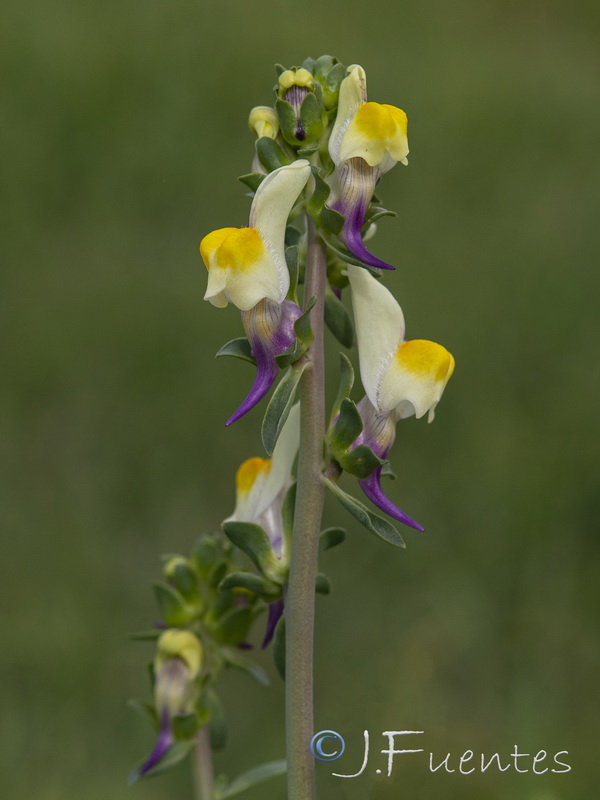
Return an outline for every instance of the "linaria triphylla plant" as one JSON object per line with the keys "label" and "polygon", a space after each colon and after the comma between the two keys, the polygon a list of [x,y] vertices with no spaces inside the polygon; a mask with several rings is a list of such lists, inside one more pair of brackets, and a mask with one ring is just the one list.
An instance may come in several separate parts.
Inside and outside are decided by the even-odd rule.
{"label": "linaria triphylla plant", "polygon": [[[240,178],[252,195],[247,225],[208,231],[199,244],[206,275],[207,314],[233,306],[239,311],[246,336],[231,340],[216,354],[246,360],[256,371],[247,395],[223,422],[230,426],[257,406],[263,405],[262,440],[266,454],[246,459],[236,471],[234,507],[219,529],[202,535],[189,556],[166,556],[163,579],[154,586],[160,617],[153,630],[137,636],[157,642],[151,670],[153,702],[132,701],[149,719],[157,732],[153,749],[131,776],[133,780],[163,772],[192,754],[197,798],[201,800],[224,800],[287,770],[289,800],[315,800],[314,760],[308,745],[313,735],[312,698],[314,594],[329,591],[328,578],[318,571],[318,553],[344,542],[345,532],[340,526],[322,530],[323,497],[328,489],[361,525],[396,548],[405,544],[391,518],[413,529],[424,529],[382,491],[398,423],[410,416],[432,418],[454,368],[454,358],[443,346],[423,339],[406,340],[404,312],[381,276],[395,268],[372,253],[365,244],[376,233],[376,221],[390,213],[376,195],[380,180],[398,163],[408,165],[407,113],[397,107],[368,100],[365,70],[356,64],[347,68],[329,55],[288,69],[278,66],[273,105],[251,109],[248,122],[256,144],[250,172]],[[234,779],[213,775],[212,751],[225,745],[226,730],[218,682],[225,668],[234,668],[267,685],[268,676],[249,656],[251,631],[266,608],[266,621],[258,621],[260,646],[272,648],[276,668],[286,685],[286,759],[266,763]],[[323,333],[326,325],[346,351],[356,346],[364,397],[353,401],[354,370],[345,352],[341,352],[338,394],[331,409],[325,410]],[[344,471],[354,477],[369,502],[357,499],[338,485]],[[342,300],[350,292],[353,320]]]}

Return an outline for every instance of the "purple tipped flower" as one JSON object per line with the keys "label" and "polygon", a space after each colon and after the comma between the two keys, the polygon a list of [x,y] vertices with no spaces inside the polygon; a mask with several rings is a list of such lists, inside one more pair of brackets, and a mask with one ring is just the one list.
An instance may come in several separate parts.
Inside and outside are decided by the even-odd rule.
{"label": "purple tipped flower", "polygon": [[373,255],[365,246],[362,234],[366,214],[369,207],[380,172],[377,168],[370,167],[362,158],[355,157],[341,163],[334,174],[333,183],[333,194],[335,199],[331,207],[345,217],[344,225],[340,233],[340,237],[350,253],[368,265],[380,269],[394,269],[393,266]]}
{"label": "purple tipped flower", "polygon": [[281,305],[265,298],[248,311],[243,311],[241,315],[244,328],[250,342],[252,351],[257,363],[256,377],[248,395],[240,406],[226,422],[227,427],[246,414],[267,394],[277,377],[279,370],[275,357],[286,351],[294,342],[296,338],[294,324],[302,312],[296,304],[286,299]]}
{"label": "purple tipped flower", "polygon": [[[380,414],[371,403],[366,395],[357,405],[363,424],[363,431],[354,443],[354,447],[363,444],[369,446],[379,458],[385,459],[390,451],[395,439],[396,431],[395,413],[391,412]],[[386,514],[406,525],[420,531],[425,530],[422,526],[411,518],[391,501],[385,494],[381,486],[381,479],[382,467],[378,467],[366,478],[359,481],[359,485],[367,497]]]}

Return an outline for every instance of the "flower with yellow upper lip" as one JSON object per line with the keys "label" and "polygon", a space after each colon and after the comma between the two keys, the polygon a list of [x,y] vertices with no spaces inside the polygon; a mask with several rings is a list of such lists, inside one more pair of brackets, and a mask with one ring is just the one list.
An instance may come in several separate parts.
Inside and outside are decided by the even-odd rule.
{"label": "flower with yellow upper lip", "polygon": [[256,192],[251,205],[249,228],[221,228],[205,236],[200,243],[200,252],[208,271],[208,285],[205,298],[218,307],[226,307],[230,301],[242,312],[242,321],[258,366],[255,380],[247,397],[225,424],[230,425],[254,407],[270,389],[279,372],[275,357],[289,348],[295,340],[294,322],[301,314],[300,307],[285,298],[291,284],[285,257],[285,229],[290,212],[311,175],[309,162],[303,159],[273,171],[263,179]]}
{"label": "flower with yellow upper lip", "polygon": [[408,164],[407,116],[404,111],[394,106],[367,101],[366,74],[360,65],[351,65],[340,87],[338,111],[329,141],[329,151],[336,168],[330,180],[332,191],[331,206],[345,216],[345,221],[340,237],[351,253],[365,263],[376,268],[393,269],[391,265],[375,257],[365,248],[361,232],[367,211],[379,177],[391,169],[398,162]]}
{"label": "flower with yellow upper lip", "polygon": [[299,195],[304,188],[310,175],[310,164],[303,159],[275,170],[265,177],[255,193],[250,210],[249,226],[244,228],[224,228],[213,231],[203,238],[200,244],[200,252],[208,273],[208,284],[204,299],[208,300],[217,307],[225,307],[230,302],[242,311],[248,311],[264,298],[277,303],[283,302],[289,288],[289,275],[285,259],[285,230],[289,215]]}
{"label": "flower with yellow upper lip", "polygon": [[[284,576],[290,557],[283,528],[282,506],[286,493],[293,481],[292,468],[298,450],[300,437],[300,407],[297,403],[291,410],[278,438],[271,459],[265,459],[258,457],[247,459],[239,468],[236,475],[236,502],[234,512],[225,522],[249,522],[261,526],[270,540],[272,551],[272,564],[269,571],[273,573],[273,577]],[[267,626],[262,646],[266,647],[271,640],[277,623],[284,610],[283,598],[270,603]]]}
{"label": "flower with yellow upper lip", "polygon": [[[395,423],[400,419],[415,415],[418,419],[427,414],[429,423],[433,420],[436,407],[454,370],[455,364],[453,356],[441,345],[422,339],[405,341],[405,323],[402,309],[388,289],[365,269],[349,265],[348,274],[351,287],[359,355],[360,373],[366,396],[357,406],[365,427],[356,444],[368,444],[380,458],[386,458],[395,439]],[[385,512],[412,527],[421,528],[384,495],[380,485],[381,468],[377,468],[368,478],[358,481],[368,497]]]}

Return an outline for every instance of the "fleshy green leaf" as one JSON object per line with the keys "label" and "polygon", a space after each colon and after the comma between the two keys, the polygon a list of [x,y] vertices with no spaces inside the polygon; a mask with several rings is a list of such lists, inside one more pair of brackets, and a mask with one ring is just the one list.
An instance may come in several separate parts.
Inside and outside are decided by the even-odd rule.
{"label": "fleshy green leaf", "polygon": [[266,411],[262,426],[262,440],[267,453],[271,455],[284,424],[294,403],[295,393],[306,364],[297,363],[286,371],[272,396]]}
{"label": "fleshy green leaf", "polygon": [[217,358],[225,356],[235,357],[248,362],[256,366],[256,360],[252,354],[249,340],[245,337],[239,337],[228,342],[219,349],[215,356]]}
{"label": "fleshy green leaf", "polygon": [[354,343],[354,330],[351,318],[345,306],[338,298],[328,286],[326,290],[324,312],[324,318],[327,325],[333,334],[342,345],[347,348],[353,347]]}
{"label": "fleshy green leaf", "polygon": [[278,116],[281,132],[285,141],[294,146],[298,146],[298,142],[295,135],[297,126],[297,121],[295,112],[291,104],[287,100],[278,99],[275,104],[275,108]]}
{"label": "fleshy green leaf", "polygon": [[223,648],[222,653],[223,657],[228,665],[244,671],[252,677],[259,683],[264,686],[269,686],[269,679],[267,674],[263,668],[258,665],[240,651],[232,648]]}
{"label": "fleshy green leaf", "polygon": [[287,491],[282,506],[282,528],[285,541],[291,542],[293,528],[297,485],[294,481]]}
{"label": "fleshy green leaf", "polygon": [[290,286],[287,294],[287,298],[295,302],[298,282],[298,249],[297,245],[292,245],[285,248],[285,258],[290,276]]}
{"label": "fleshy green leaf", "polygon": [[346,354],[340,353],[340,381],[337,395],[332,410],[332,416],[335,417],[340,411],[341,405],[344,399],[347,398],[353,386],[354,380],[354,369]]}
{"label": "fleshy green leaf", "polygon": [[327,595],[331,592],[331,584],[329,578],[323,573],[319,573],[316,577],[315,590],[317,593]]}
{"label": "fleshy green leaf", "polygon": [[287,224],[285,234],[285,243],[286,247],[297,245],[303,234],[301,230],[292,225]]}
{"label": "fleshy green leaf", "polygon": [[177,590],[181,592],[182,596],[187,599],[198,599],[198,578],[196,574],[189,563],[185,563],[181,562],[176,564],[172,574],[169,579],[174,585]]}
{"label": "fleshy green leaf", "polygon": [[323,552],[341,544],[346,540],[346,533],[345,529],[337,527],[332,527],[324,530],[320,533],[319,547],[319,551]]}
{"label": "fleshy green leaf", "polygon": [[256,142],[256,151],[259,159],[265,168],[270,172],[280,167],[290,164],[290,161],[276,141],[268,137],[261,137]]}
{"label": "fleshy green leaf", "polygon": [[389,209],[377,206],[370,206],[365,217],[365,222],[363,227],[368,227],[369,225],[382,217],[387,216],[396,217],[397,213]]}
{"label": "fleshy green leaf", "polygon": [[265,781],[277,776],[285,774],[287,770],[287,765],[285,760],[279,760],[266,763],[251,769],[236,778],[221,792],[217,796],[216,800],[228,800],[255,786],[259,785]]}
{"label": "fleshy green leaf", "polygon": [[231,608],[219,617],[211,626],[214,637],[220,644],[237,645],[245,639],[248,633],[253,620],[253,610],[248,606]]}
{"label": "fleshy green leaf", "polygon": [[399,547],[405,547],[405,544],[401,536],[393,525],[389,522],[371,511],[362,503],[355,498],[347,494],[338,486],[327,479],[323,478],[324,483],[331,492],[335,495],[346,510],[371,532],[393,545]]}
{"label": "fleshy green leaf", "polygon": [[308,203],[308,212],[316,219],[321,211],[330,194],[330,186],[322,179],[320,170],[317,166],[312,166],[311,169],[313,176],[315,185],[315,189]]}
{"label": "fleshy green leaf", "polygon": [[156,600],[164,620],[169,626],[181,626],[190,622],[197,613],[197,609],[187,603],[181,594],[174,588],[164,583],[154,583],[154,589]]}
{"label": "fleshy green leaf", "polygon": [[377,276],[381,276],[381,270],[373,267],[360,260],[340,245],[332,243],[330,239],[327,239],[326,243],[328,248],[337,256],[346,263],[365,268],[366,269],[373,274]]}
{"label": "fleshy green leaf", "polygon": [[300,108],[300,121],[306,133],[306,142],[314,142],[319,140],[323,131],[324,124],[323,115],[323,107],[316,94],[318,83],[314,91],[306,94]]}
{"label": "fleshy green leaf", "polygon": [[377,468],[382,466],[386,462],[377,456],[371,448],[363,444],[349,450],[345,453],[341,454],[334,453],[336,459],[342,468],[347,472],[362,480],[368,477]]}
{"label": "fleshy green leaf", "polygon": [[262,181],[266,177],[264,173],[255,172],[253,173],[249,173],[238,177],[238,180],[247,186],[252,192],[256,192]]}
{"label": "fleshy green leaf", "polygon": [[243,588],[267,600],[271,600],[281,595],[281,586],[265,579],[253,573],[247,572],[236,572],[226,576],[218,587],[222,590],[228,590],[234,588]]}
{"label": "fleshy green leaf", "polygon": [[[324,206],[319,215],[319,221],[320,227],[330,231],[337,236],[339,235],[343,227],[346,218],[339,212],[333,209],[328,206]],[[339,255],[341,251],[337,251],[328,241],[327,245]]]}
{"label": "fleshy green leaf", "polygon": [[223,523],[223,530],[232,543],[248,556],[261,573],[270,572],[275,560],[269,538],[263,528],[254,523],[229,520]]}
{"label": "fleshy green leaf", "polygon": [[337,419],[330,437],[333,452],[336,457],[341,454],[349,448],[363,431],[363,422],[354,402],[348,397],[344,397],[341,402],[338,419]]}
{"label": "fleshy green leaf", "polygon": [[393,470],[389,461],[386,461],[382,468],[381,475],[386,476],[393,480],[397,477]]}

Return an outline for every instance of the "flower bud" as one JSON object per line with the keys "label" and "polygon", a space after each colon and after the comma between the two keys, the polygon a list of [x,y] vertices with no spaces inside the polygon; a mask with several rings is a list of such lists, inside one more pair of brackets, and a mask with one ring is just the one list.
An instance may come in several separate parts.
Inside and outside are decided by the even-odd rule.
{"label": "flower bud", "polygon": [[256,138],[265,137],[275,139],[279,131],[279,123],[277,115],[273,108],[265,106],[257,106],[252,109],[250,113],[248,122],[251,131],[255,134]]}
{"label": "flower bud", "polygon": [[287,142],[295,147],[304,146],[318,141],[323,131],[326,119],[324,111],[321,86],[307,69],[303,68],[286,70],[279,76],[278,83],[276,108],[282,135]]}

